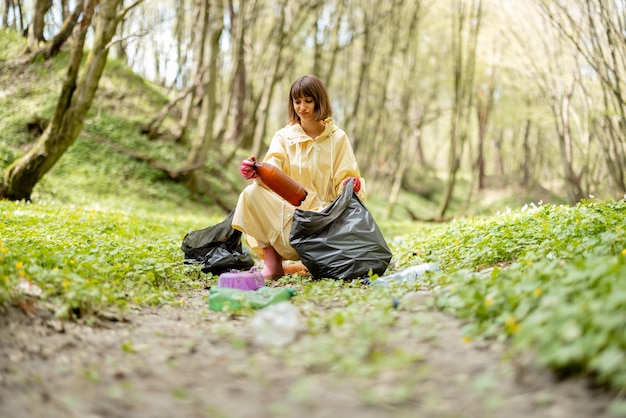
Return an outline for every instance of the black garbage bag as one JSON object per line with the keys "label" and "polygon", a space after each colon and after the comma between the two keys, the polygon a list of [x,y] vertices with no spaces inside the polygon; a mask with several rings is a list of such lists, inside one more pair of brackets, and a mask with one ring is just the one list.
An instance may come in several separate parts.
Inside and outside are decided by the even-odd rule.
{"label": "black garbage bag", "polygon": [[199,230],[189,232],[185,235],[181,247],[185,257],[184,262],[188,264],[203,264],[201,271],[205,273],[211,272],[214,276],[233,269],[242,270],[247,270],[254,266],[254,262],[249,252],[242,248],[241,239],[242,235],[241,231],[235,230],[232,226],[233,210],[223,221],[215,225]]}
{"label": "black garbage bag", "polygon": [[301,260],[315,279],[328,278],[350,280],[366,277],[370,271],[374,274],[383,275],[392,258],[392,254],[375,220],[354,192],[353,180],[349,180],[342,193],[331,205],[319,212],[296,209],[290,235],[290,243],[299,255]]}

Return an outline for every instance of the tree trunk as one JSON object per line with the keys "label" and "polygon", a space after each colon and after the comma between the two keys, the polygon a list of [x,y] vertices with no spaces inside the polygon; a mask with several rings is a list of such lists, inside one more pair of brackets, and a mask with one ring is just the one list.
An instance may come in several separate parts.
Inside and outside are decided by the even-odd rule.
{"label": "tree trunk", "polygon": [[[465,9],[465,5],[457,0],[453,0],[453,22],[452,45],[454,65],[454,98],[451,121],[450,140],[448,159],[448,177],[445,184],[441,202],[438,209],[438,218],[443,218],[449,207],[452,197],[457,175],[460,168],[463,151],[469,132],[469,112],[472,105],[472,93],[474,78],[477,40],[482,14],[482,0],[473,0],[469,14]],[[466,23],[470,27],[467,39],[464,34]]]}
{"label": "tree trunk", "polygon": [[35,60],[38,56],[43,56],[47,59],[57,54],[65,42],[69,39],[72,34],[80,16],[83,10],[84,0],[79,0],[72,14],[68,15],[59,31],[52,39],[52,40],[43,47],[36,51],[31,60]]}
{"label": "tree trunk", "polygon": [[571,92],[561,99],[559,110],[555,108],[555,115],[561,119],[556,123],[559,130],[559,144],[561,160],[563,167],[567,192],[570,204],[575,204],[581,200],[584,196],[581,185],[580,177],[576,173],[573,167],[574,163],[573,148],[571,134],[569,115],[571,99]]}
{"label": "tree trunk", "polygon": [[[192,31],[192,37],[191,42],[195,60],[193,66],[195,73],[193,78],[202,71],[204,66],[205,46],[210,18],[209,14],[210,4],[210,0],[198,0],[195,7],[196,13],[194,24],[195,31]],[[182,110],[182,114],[178,124],[179,130],[179,136],[178,140],[183,140],[186,136],[188,130],[191,123],[196,103],[196,89],[192,89],[187,96],[184,102]]]}
{"label": "tree trunk", "polygon": [[45,24],[45,16],[52,6],[52,0],[36,0],[33,18],[29,26],[27,40],[27,47],[25,53],[29,53],[37,51],[40,47],[40,43],[45,42],[44,34]]}
{"label": "tree trunk", "polygon": [[214,7],[213,20],[214,26],[212,29],[210,22],[207,26],[207,33],[208,41],[204,42],[206,50],[203,52],[205,56],[204,60],[208,67],[204,78],[202,104],[200,117],[198,123],[198,133],[192,145],[188,158],[187,165],[194,168],[189,177],[188,184],[191,191],[196,192],[200,190],[203,178],[204,166],[206,162],[214,140],[214,128],[216,115],[218,108],[216,94],[216,90],[218,75],[217,67],[218,61],[220,40],[223,29],[223,16],[224,10],[222,5],[218,2],[216,7]]}
{"label": "tree trunk", "polygon": [[486,89],[482,86],[478,88],[477,95],[477,109],[478,129],[477,156],[475,164],[477,175],[477,185],[479,191],[485,188],[485,166],[484,147],[486,142],[486,138],[488,130],[489,121],[493,107],[495,89],[496,85],[495,66],[492,66],[490,70],[488,85]]}
{"label": "tree trunk", "polygon": [[522,144],[523,153],[522,172],[522,179],[521,183],[522,187],[527,188],[531,185],[531,158],[530,135],[532,123],[530,118],[527,118],[524,124],[524,128]]}
{"label": "tree trunk", "polygon": [[276,52],[274,52],[274,58],[271,64],[272,68],[269,73],[262,93],[257,106],[257,114],[255,118],[257,121],[254,133],[252,150],[252,154],[259,155],[262,153],[263,141],[267,131],[267,123],[269,115],[269,110],[272,103],[272,98],[278,81],[282,78],[280,70],[283,59],[283,52],[287,44],[288,32],[286,24],[287,17],[286,16],[287,0],[283,0],[280,9],[280,13],[279,22],[276,28]]}
{"label": "tree trunk", "polygon": [[[35,145],[23,156],[8,167],[4,175],[3,184],[0,190],[0,197],[12,200],[30,200],[33,188],[44,175],[50,170],[77,138],[82,128],[85,117],[90,108],[102,74],[106,64],[109,43],[114,35],[118,24],[117,9],[122,0],[88,0],[84,6],[83,16],[69,62],[67,75],[52,120]],[[78,76],[86,34],[90,26],[95,7],[98,6],[97,20],[93,43],[84,71],[78,80]]]}

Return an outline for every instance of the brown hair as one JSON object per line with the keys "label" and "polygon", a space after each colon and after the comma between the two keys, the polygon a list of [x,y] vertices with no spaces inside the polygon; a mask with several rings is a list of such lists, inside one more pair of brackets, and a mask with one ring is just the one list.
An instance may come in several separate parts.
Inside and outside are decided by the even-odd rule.
{"label": "brown hair", "polygon": [[315,120],[322,121],[332,116],[332,106],[326,89],[322,81],[316,75],[305,75],[298,78],[291,86],[288,105],[288,123],[295,123],[300,120],[294,108],[293,103],[294,99],[308,97],[312,97],[315,102]]}

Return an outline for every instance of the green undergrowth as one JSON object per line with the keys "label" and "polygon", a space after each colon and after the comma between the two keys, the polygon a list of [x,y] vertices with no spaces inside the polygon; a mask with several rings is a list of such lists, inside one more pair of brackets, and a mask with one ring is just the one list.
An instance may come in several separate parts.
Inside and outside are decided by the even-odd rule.
{"label": "green undergrowth", "polygon": [[512,211],[488,218],[453,222],[424,241],[414,241],[414,246],[420,246],[448,272],[437,280],[437,304],[440,309],[449,311],[466,320],[465,333],[467,338],[511,340],[513,347],[535,351],[539,361],[554,368],[560,375],[591,374],[598,382],[623,391],[626,387],[626,214],[626,200],[605,203],[590,201],[582,202],[575,207],[561,206],[528,206],[518,211]]}
{"label": "green undergrowth", "polygon": [[[594,377],[596,381],[618,390],[626,389],[626,256],[626,200],[608,202],[586,201],[574,206],[532,205],[487,217],[459,219],[445,224],[379,223],[394,254],[388,273],[418,264],[436,262],[442,271],[426,274],[412,284],[383,287],[329,280],[313,281],[292,275],[280,280],[274,285],[294,287],[299,291],[294,301],[306,317],[306,336],[288,348],[276,349],[281,357],[306,371],[327,370],[357,377],[412,370],[395,393],[399,400],[415,385],[422,370],[419,354],[404,344],[407,338],[423,338],[428,326],[418,312],[403,329],[399,324],[403,311],[402,296],[413,290],[431,290],[431,306],[454,314],[463,320],[466,341],[495,339],[509,342],[512,349],[534,352],[539,360],[563,375],[582,374]],[[73,320],[87,319],[113,309],[123,310],[133,304],[180,304],[188,293],[215,284],[216,277],[201,273],[198,267],[183,265],[180,244],[185,233],[222,220],[186,212],[127,211],[47,204],[0,202],[0,303],[5,306],[18,304],[31,298],[16,289],[22,281],[34,284],[43,291],[39,301],[60,317]],[[371,400],[390,393],[369,393]],[[254,313],[244,310],[234,314],[245,317]]]}
{"label": "green undergrowth", "polygon": [[0,301],[15,303],[27,296],[17,290],[21,282],[31,283],[43,290],[42,300],[62,319],[80,319],[113,308],[124,310],[130,304],[153,304],[176,303],[176,294],[203,285],[197,273],[182,265],[180,245],[186,231],[204,227],[197,222],[202,218],[183,215],[140,212],[134,213],[54,205],[37,205],[4,201],[0,203]]}

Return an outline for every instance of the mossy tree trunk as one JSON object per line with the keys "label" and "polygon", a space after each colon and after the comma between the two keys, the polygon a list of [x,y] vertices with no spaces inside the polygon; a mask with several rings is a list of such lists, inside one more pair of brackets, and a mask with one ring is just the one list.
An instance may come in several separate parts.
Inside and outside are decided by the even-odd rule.
{"label": "mossy tree trunk", "polygon": [[28,27],[27,42],[27,46],[26,53],[32,52],[38,50],[41,43],[45,41],[44,35],[45,25],[45,16],[52,6],[52,0],[37,0],[35,3],[33,18]]}
{"label": "mossy tree trunk", "polygon": [[[75,141],[83,127],[83,122],[90,108],[106,64],[110,41],[114,36],[119,21],[118,10],[122,0],[87,0],[84,5],[83,17],[78,30],[68,66],[68,72],[57,105],[56,110],[48,126],[33,147],[7,168],[0,186],[0,198],[12,200],[29,200],[36,184],[48,172]],[[82,58],[85,38],[93,17],[96,6],[98,6],[93,46],[86,61],[86,66],[79,79],[79,71]]]}

